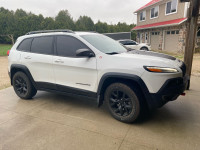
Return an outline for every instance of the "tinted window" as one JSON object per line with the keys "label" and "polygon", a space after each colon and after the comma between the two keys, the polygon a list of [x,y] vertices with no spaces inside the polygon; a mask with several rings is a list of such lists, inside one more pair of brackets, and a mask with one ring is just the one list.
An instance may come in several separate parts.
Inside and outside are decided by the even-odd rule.
{"label": "tinted window", "polygon": [[126,41],[119,41],[120,43],[124,45],[125,43],[126,45]]}
{"label": "tinted window", "polygon": [[127,41],[126,45],[136,45],[136,43],[132,41]]}
{"label": "tinted window", "polygon": [[77,39],[73,37],[67,36],[57,36],[57,55],[59,56],[72,57],[76,57],[76,51],[79,49],[90,49],[87,46]]}
{"label": "tinted window", "polygon": [[52,50],[53,42],[53,37],[47,36],[49,37],[40,37],[34,38],[33,43],[32,41],[31,52],[35,53],[44,54],[45,54],[49,55],[53,53],[52,52],[53,48]]}
{"label": "tinted window", "polygon": [[30,39],[26,39],[22,41],[20,45],[19,45],[17,49],[21,51],[30,51],[31,44],[32,40],[32,38],[28,38]]}

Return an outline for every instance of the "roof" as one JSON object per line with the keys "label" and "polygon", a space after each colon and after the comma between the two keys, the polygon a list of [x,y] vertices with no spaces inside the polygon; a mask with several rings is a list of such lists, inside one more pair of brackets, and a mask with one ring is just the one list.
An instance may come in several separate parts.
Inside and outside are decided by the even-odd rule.
{"label": "roof", "polygon": [[179,25],[187,20],[187,18],[180,18],[182,19],[178,19],[167,21],[156,23],[144,25],[134,27],[132,30],[138,30],[152,28],[161,27],[168,26]]}
{"label": "roof", "polygon": [[135,13],[136,13],[141,10],[148,7],[161,1],[163,0],[153,0],[151,1],[142,7],[135,11]]}

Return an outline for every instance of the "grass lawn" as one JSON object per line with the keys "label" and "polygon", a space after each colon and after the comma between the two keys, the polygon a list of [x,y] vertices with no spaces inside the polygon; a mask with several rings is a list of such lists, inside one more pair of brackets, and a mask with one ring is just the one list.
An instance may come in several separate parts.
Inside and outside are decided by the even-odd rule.
{"label": "grass lawn", "polygon": [[11,49],[12,45],[4,44],[0,44],[0,56],[6,56],[7,55],[7,51]]}

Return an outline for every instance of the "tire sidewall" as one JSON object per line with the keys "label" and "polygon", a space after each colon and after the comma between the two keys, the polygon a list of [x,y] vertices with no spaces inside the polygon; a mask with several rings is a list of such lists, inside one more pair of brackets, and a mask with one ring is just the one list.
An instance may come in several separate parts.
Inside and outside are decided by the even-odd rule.
{"label": "tire sidewall", "polygon": [[[116,119],[123,122],[130,123],[135,121],[139,117],[140,111],[140,105],[139,100],[136,94],[130,87],[125,84],[121,83],[113,83],[115,84],[111,84],[107,89],[105,93],[105,94],[104,98],[109,111],[110,111],[111,115]],[[118,115],[114,112],[113,111],[109,103],[109,99],[111,94],[113,90],[119,90],[124,92],[130,97],[132,105],[135,105],[132,107],[136,108],[127,116],[123,117]]]}
{"label": "tire sidewall", "polygon": [[[25,99],[30,99],[30,96],[32,92],[32,85],[30,81],[26,75],[27,74],[25,74],[22,72],[16,72],[18,73],[14,74],[13,79],[12,81],[15,92],[20,98]],[[26,82],[27,86],[27,90],[26,94],[23,95],[18,92],[15,86],[16,77],[17,79],[19,77],[24,78],[22,79]]]}

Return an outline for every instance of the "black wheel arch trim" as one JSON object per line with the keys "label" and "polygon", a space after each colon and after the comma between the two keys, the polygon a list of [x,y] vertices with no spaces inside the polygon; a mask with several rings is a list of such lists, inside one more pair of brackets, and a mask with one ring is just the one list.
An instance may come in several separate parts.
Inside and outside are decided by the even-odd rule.
{"label": "black wheel arch trim", "polygon": [[151,95],[146,85],[142,79],[138,76],[136,75],[123,73],[119,73],[111,72],[112,73],[107,73],[103,75],[99,82],[98,91],[97,89],[98,100],[99,106],[101,106],[103,102],[103,99],[99,97],[101,97],[101,92],[103,89],[102,90],[105,81],[107,81],[105,80],[109,78],[113,78],[126,79],[131,80],[137,83],[141,90],[141,91],[145,98],[145,100],[147,103],[150,109],[152,108],[152,101],[150,100]]}
{"label": "black wheel arch trim", "polygon": [[37,86],[29,70],[26,66],[19,64],[13,64],[12,66],[11,64],[10,73],[11,85],[14,85],[12,83],[12,79],[14,75],[14,70],[17,69],[15,70],[20,70],[26,74],[35,88],[37,89]]}

